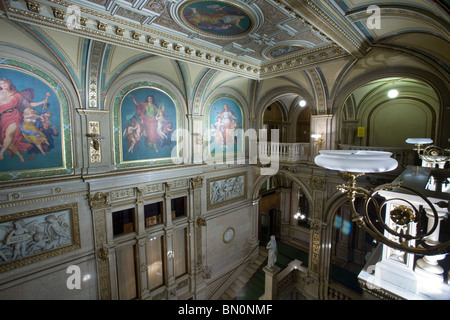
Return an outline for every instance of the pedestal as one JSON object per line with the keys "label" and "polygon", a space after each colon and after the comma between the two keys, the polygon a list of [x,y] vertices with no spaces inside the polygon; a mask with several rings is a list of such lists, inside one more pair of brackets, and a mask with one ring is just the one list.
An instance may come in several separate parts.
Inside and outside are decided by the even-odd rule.
{"label": "pedestal", "polygon": [[265,273],[265,291],[264,295],[260,297],[260,300],[272,300],[276,299],[278,280],[277,282],[277,277],[281,269],[279,267],[275,266],[271,268],[270,268],[266,266],[266,267],[262,268]]}

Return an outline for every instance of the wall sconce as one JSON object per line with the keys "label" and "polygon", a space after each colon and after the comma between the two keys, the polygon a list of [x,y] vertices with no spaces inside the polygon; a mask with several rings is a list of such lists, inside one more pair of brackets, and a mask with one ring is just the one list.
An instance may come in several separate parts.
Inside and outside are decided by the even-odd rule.
{"label": "wall sconce", "polygon": [[[356,178],[367,173],[384,172],[394,170],[398,165],[397,161],[391,157],[392,153],[380,151],[346,150],[322,150],[314,160],[317,165],[327,169],[341,171],[348,179],[348,184],[337,186],[341,191],[347,194],[353,222],[378,241],[392,248],[402,251],[415,254],[428,255],[446,254],[450,252],[450,241],[431,246],[424,241],[437,230],[439,223],[439,216],[435,207],[428,199],[409,187],[402,186],[402,182],[386,184],[368,190],[356,186]],[[410,196],[415,196],[430,208],[429,215],[434,223],[428,227],[427,231],[422,233],[407,227],[409,223],[419,221],[425,211],[417,208],[408,200]],[[390,200],[386,200],[380,204],[376,197],[384,191],[392,191],[395,187],[396,192],[404,194],[406,199],[397,198],[392,200],[400,200],[408,204],[411,208],[399,206],[385,213],[387,217],[383,218],[383,211],[387,206]],[[355,205],[356,195],[363,195],[365,202],[364,206],[365,210],[364,215],[357,212]],[[374,205],[376,214],[372,216],[368,212],[369,205]],[[389,226],[390,222],[394,222],[395,228]]]}
{"label": "wall sconce", "polygon": [[99,151],[100,147],[100,140],[104,139],[105,138],[96,133],[89,133],[85,135],[87,136],[87,137],[92,139],[93,144],[93,148],[97,151]]}
{"label": "wall sconce", "polygon": [[312,134],[311,136],[314,140],[315,138],[315,143],[320,146],[321,145],[323,144],[325,140],[324,135],[324,133],[320,133],[322,134]]}

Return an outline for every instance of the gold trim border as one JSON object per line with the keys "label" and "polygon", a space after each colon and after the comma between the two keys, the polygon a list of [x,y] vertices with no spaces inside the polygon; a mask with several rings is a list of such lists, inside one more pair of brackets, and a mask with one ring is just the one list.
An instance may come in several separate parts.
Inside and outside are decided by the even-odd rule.
{"label": "gold trim border", "polygon": [[[236,234],[234,228],[230,227],[226,228],[223,234],[223,242],[226,243],[231,243],[234,239]],[[233,233],[232,238],[227,241],[225,238],[225,236],[228,230],[231,230]]]}
{"label": "gold trim border", "polygon": [[[212,178],[207,179],[207,210],[209,210],[225,206],[232,203],[247,199],[247,172],[239,172],[241,173],[232,174],[224,176],[220,176]],[[234,198],[215,204],[214,205],[210,203],[210,186],[211,182],[228,179],[229,178],[235,177],[239,177],[240,176],[244,176],[244,193],[242,196]]]}
{"label": "gold trim border", "polygon": [[30,211],[0,216],[0,223],[18,220],[46,214],[54,213],[65,210],[69,210],[69,213],[71,221],[71,226],[72,244],[38,254],[2,265],[0,267],[0,273],[25,266],[34,263],[67,253],[81,248],[78,208],[77,203],[71,203],[67,204],[61,205],[46,208],[42,208]]}

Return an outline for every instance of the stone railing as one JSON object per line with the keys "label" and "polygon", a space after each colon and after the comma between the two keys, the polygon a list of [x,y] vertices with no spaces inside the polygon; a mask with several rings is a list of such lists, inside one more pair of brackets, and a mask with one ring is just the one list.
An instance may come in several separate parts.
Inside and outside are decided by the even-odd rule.
{"label": "stone railing", "polygon": [[[318,279],[315,279],[309,275],[309,269],[303,266],[301,261],[295,259],[288,264],[286,268],[282,270],[277,267],[269,268],[267,267],[263,268],[266,275],[265,278],[265,291],[264,295],[260,297],[260,300],[275,300],[282,299],[288,295],[297,288],[300,291],[304,298],[316,299],[318,297],[311,296],[308,292],[307,286],[315,284],[313,283]],[[330,282],[328,286],[328,291],[325,299],[332,300],[362,300],[362,295],[361,294],[336,282]]]}
{"label": "stone railing", "polygon": [[258,142],[258,153],[263,160],[265,156],[268,157],[278,157],[279,162],[289,162],[308,161],[310,156],[310,143],[282,143]]}
{"label": "stone railing", "polygon": [[335,282],[333,282],[329,284],[328,289],[328,300],[362,300],[362,295],[346,287]]}
{"label": "stone railing", "polygon": [[260,297],[260,300],[276,300],[281,299],[294,290],[301,282],[303,285],[311,283],[308,268],[304,267],[301,261],[295,259],[288,264],[286,268],[282,270],[276,266],[272,268],[266,267],[262,269],[265,273],[265,291],[264,295]]}

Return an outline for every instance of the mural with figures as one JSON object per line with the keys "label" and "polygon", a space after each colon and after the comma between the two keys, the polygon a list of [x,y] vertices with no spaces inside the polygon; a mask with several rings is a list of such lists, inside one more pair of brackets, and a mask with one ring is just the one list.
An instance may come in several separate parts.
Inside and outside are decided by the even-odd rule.
{"label": "mural with figures", "polygon": [[209,145],[210,155],[222,154],[241,151],[242,146],[242,130],[238,130],[243,128],[243,119],[241,109],[236,101],[232,97],[225,96],[219,97],[212,103],[209,113]]}
{"label": "mural with figures", "polygon": [[120,110],[121,142],[120,150],[122,157],[121,162],[129,162],[147,160],[170,159],[177,143],[175,131],[177,127],[177,116],[176,107],[171,97],[163,91],[154,87],[141,87],[129,91],[123,98]]}
{"label": "mural with figures", "polygon": [[252,21],[250,15],[241,8],[233,4],[222,1],[195,1],[186,4],[181,10],[181,16],[186,25],[199,32],[217,37],[229,37],[242,35],[248,32],[252,25]]}
{"label": "mural with figures", "polygon": [[242,174],[237,174],[216,178],[212,178],[207,180],[207,196],[208,200],[207,205],[208,209],[213,209],[227,204],[245,199],[247,195],[246,191],[247,177],[246,173]]}
{"label": "mural with figures", "polygon": [[[58,84],[46,74],[29,66],[17,62],[13,68],[5,67],[0,67],[0,179],[56,174],[68,171],[49,171],[49,169],[55,169],[64,167],[71,164],[71,149],[65,150],[65,143],[70,144],[70,140],[64,142],[64,137],[68,139],[69,119],[67,112],[67,102]],[[62,116],[65,112],[67,125],[64,130]],[[45,170],[45,173],[37,174],[35,170]],[[4,62],[11,64],[15,62],[5,59]],[[20,171],[28,171],[27,175]]]}

